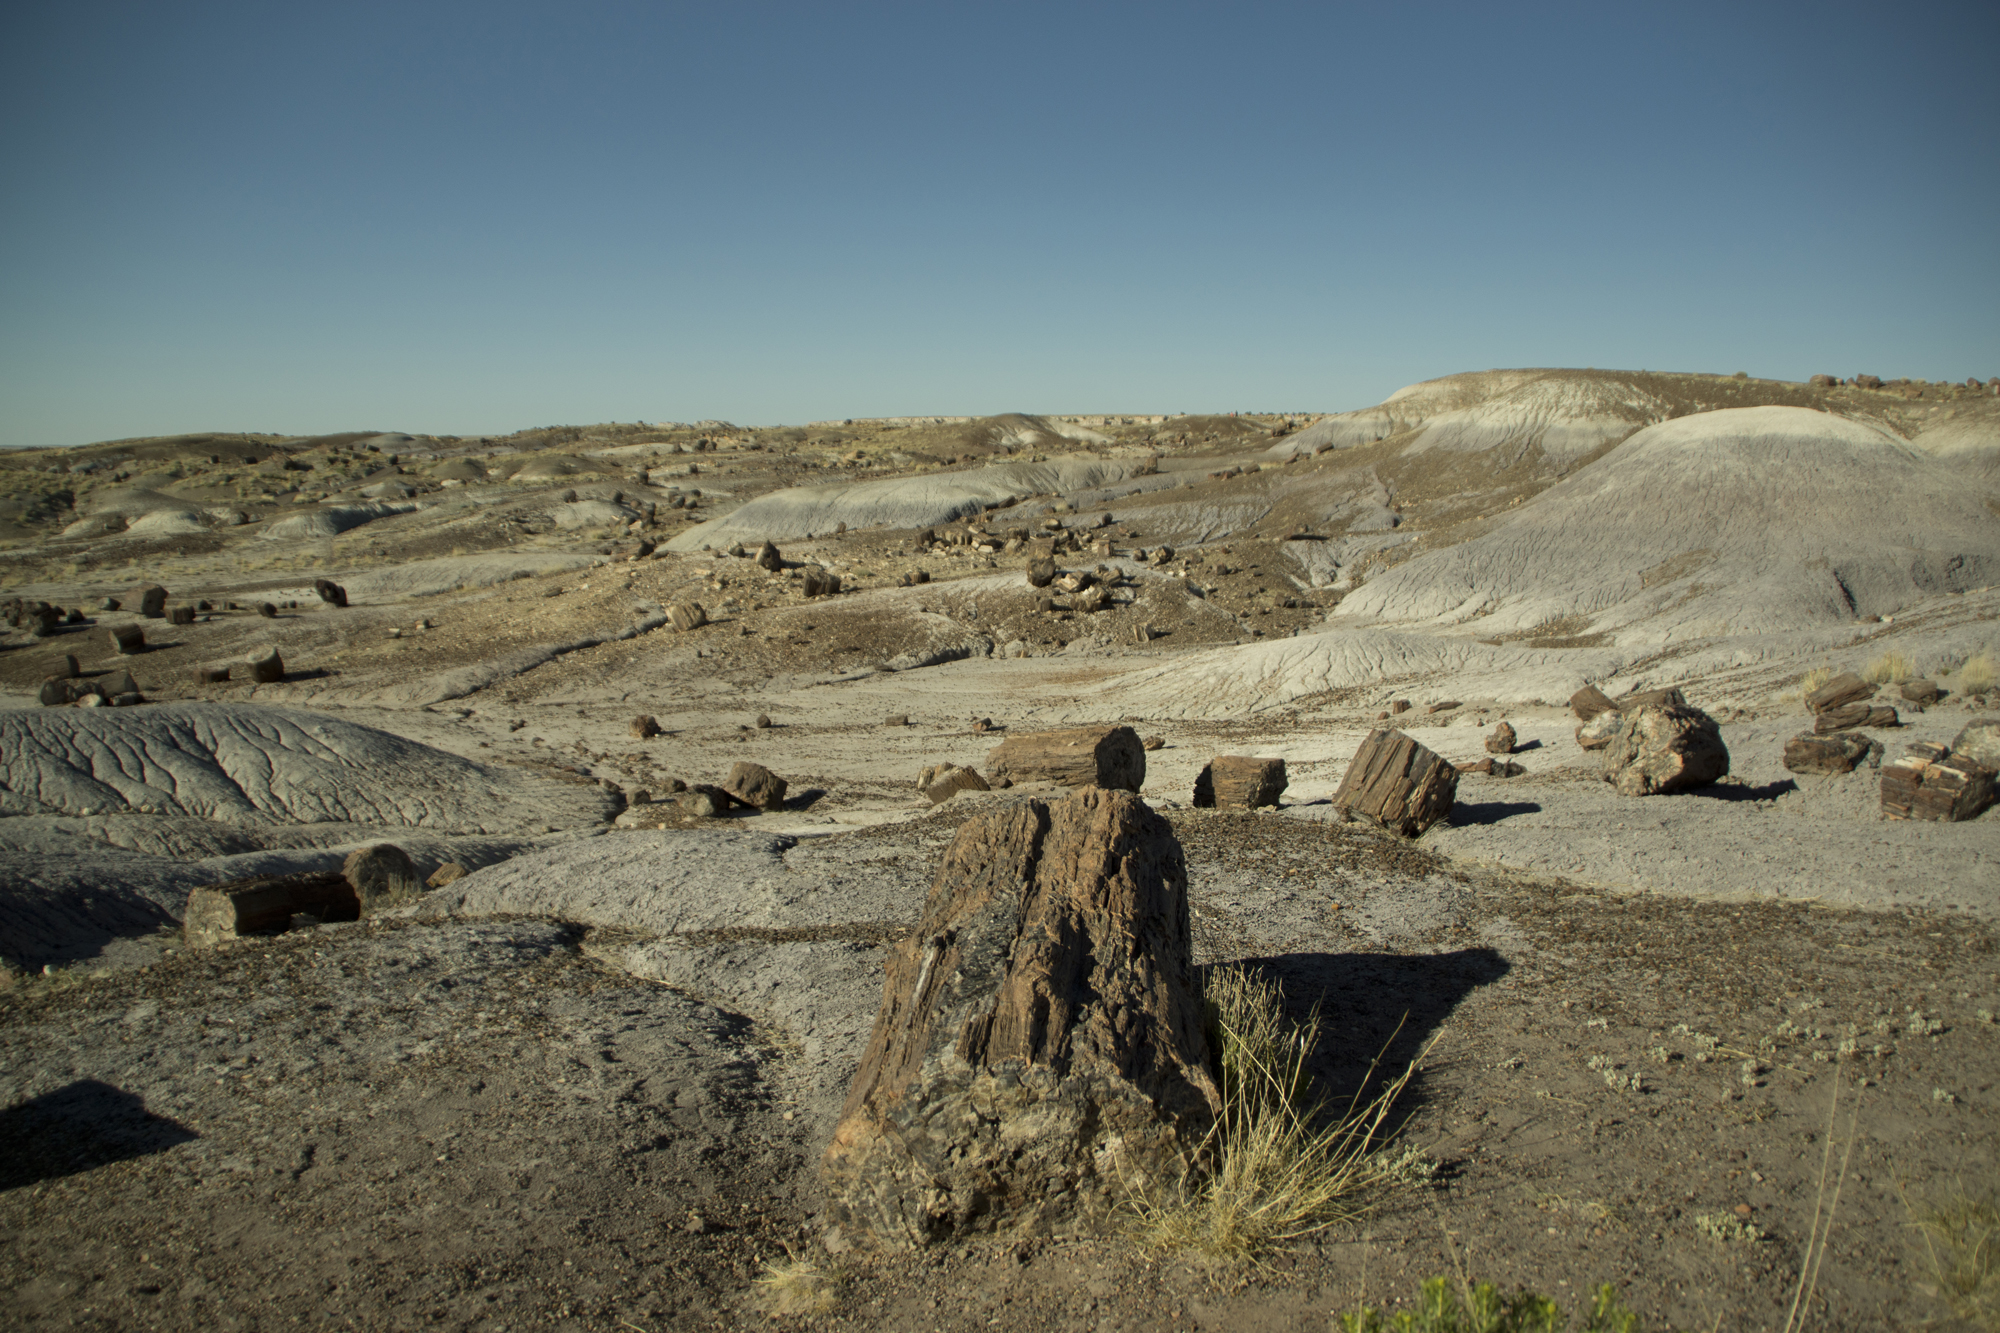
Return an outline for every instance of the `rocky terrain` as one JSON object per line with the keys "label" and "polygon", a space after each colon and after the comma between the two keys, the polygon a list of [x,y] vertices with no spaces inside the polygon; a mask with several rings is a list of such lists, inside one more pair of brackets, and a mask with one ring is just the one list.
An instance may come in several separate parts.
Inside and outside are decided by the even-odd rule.
{"label": "rocky terrain", "polygon": [[[0,900],[3,1298],[17,1326],[679,1328],[762,1323],[764,1264],[813,1257],[845,1285],[812,1327],[1325,1328],[1336,1311],[1412,1298],[1422,1277],[1457,1271],[1575,1301],[1607,1280],[1655,1327],[1780,1328],[1813,1240],[1826,1142],[1852,1153],[1813,1302],[1814,1328],[1900,1327],[1941,1316],[1909,1219],[1954,1190],[1995,1187],[2000,818],[1885,818],[1883,771],[1929,745],[1917,782],[1954,782],[2000,699],[2000,386],[1525,369],[1450,376],[1338,416],[910,418],[751,429],[718,422],[544,428],[505,437],[197,435],[0,455]],[[1066,789],[1029,762],[1040,732],[1124,724],[1145,741],[1139,795],[1183,853],[1194,968],[1248,964],[1327,1024],[1311,1070],[1331,1096],[1353,1094],[1374,1057],[1423,1061],[1393,1126],[1424,1165],[1356,1220],[1245,1265],[1141,1247],[1104,1222],[881,1249],[855,1240],[819,1171],[884,998],[884,960],[905,956],[954,833]],[[190,950],[178,924],[204,885],[340,874],[354,851],[388,842],[436,887],[344,922],[315,908],[282,931]],[[1410,839],[1346,816],[1348,768],[1376,728],[1393,728],[1457,771],[1449,813]],[[1648,693],[1674,689],[1650,725],[1707,726],[1727,775],[1644,797],[1604,781],[1605,746]],[[1278,804],[1229,808],[1276,767],[1200,776],[1227,755],[1284,761]],[[1818,731],[1837,758],[1806,766],[1794,738]]]}

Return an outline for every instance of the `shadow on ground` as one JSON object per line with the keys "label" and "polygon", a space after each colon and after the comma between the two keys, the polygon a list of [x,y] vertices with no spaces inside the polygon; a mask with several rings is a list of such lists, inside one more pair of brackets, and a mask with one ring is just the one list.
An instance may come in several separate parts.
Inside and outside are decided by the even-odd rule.
{"label": "shadow on ground", "polygon": [[67,1176],[111,1163],[157,1153],[200,1137],[179,1123],[147,1111],[141,1097],[97,1080],[83,1079],[0,1112],[0,1191]]}

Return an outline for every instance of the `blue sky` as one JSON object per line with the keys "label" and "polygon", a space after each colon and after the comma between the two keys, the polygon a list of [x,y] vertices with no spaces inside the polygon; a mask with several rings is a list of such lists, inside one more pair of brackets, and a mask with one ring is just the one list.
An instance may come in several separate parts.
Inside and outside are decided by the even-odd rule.
{"label": "blue sky", "polygon": [[2000,6],[1958,5],[888,5],[404,3],[390,5],[15,3],[0,16],[0,445],[44,445],[193,430],[494,432],[562,422],[719,418],[758,424],[905,413],[1348,410],[1421,378],[1497,366],[1549,365],[1948,378],[2000,375]]}

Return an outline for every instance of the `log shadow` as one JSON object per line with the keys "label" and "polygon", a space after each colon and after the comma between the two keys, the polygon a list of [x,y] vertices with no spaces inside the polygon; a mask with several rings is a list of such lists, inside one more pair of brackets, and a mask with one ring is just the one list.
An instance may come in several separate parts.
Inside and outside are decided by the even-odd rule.
{"label": "log shadow", "polygon": [[1541,812],[1543,807],[1535,802],[1494,801],[1473,803],[1461,801],[1454,803],[1447,820],[1452,827],[1484,826],[1494,824],[1510,817]]}
{"label": "log shadow", "polygon": [[1788,778],[1753,786],[1731,783],[1714,783],[1706,786],[1690,789],[1686,794],[1728,802],[1769,801],[1791,792],[1799,790],[1796,780]]}
{"label": "log shadow", "polygon": [[0,1192],[80,1173],[100,1166],[160,1152],[201,1137],[174,1120],[148,1112],[139,1096],[94,1079],[83,1079],[0,1112]]}
{"label": "log shadow", "polygon": [[1539,739],[1517,742],[1514,748],[1516,754],[1544,748],[1544,743]]}
{"label": "log shadow", "polygon": [[[1338,1112],[1372,1097],[1417,1058],[1456,1007],[1477,989],[1499,981],[1511,965],[1493,948],[1480,947],[1425,954],[1377,953],[1299,953],[1237,960],[1225,965],[1255,969],[1278,983],[1288,1017],[1301,1023],[1317,1011],[1321,1031],[1307,1065],[1330,1109]],[[1410,1082],[1383,1128],[1392,1134],[1428,1100],[1422,1071]]]}
{"label": "log shadow", "polygon": [[808,788],[788,796],[783,803],[783,809],[801,811],[809,809],[828,794],[825,788]]}

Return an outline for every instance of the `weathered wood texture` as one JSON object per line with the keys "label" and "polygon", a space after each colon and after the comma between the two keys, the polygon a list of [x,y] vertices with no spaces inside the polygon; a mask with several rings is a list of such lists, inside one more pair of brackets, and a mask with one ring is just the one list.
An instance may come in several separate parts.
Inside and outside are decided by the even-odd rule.
{"label": "weathered wood texture", "polygon": [[925,765],[920,772],[917,785],[922,795],[934,805],[943,803],[962,791],[986,791],[991,787],[976,769],[947,764]]}
{"label": "weathered wood texture", "polygon": [[1995,797],[1995,771],[1962,755],[1952,754],[1938,761],[1915,754],[1883,766],[1880,793],[1882,811],[1888,817],[1956,822],[1975,818],[1993,804]]}
{"label": "weathered wood texture", "polygon": [[1015,781],[1044,780],[1071,786],[1092,786],[1138,792],[1144,781],[1146,766],[1144,746],[1131,727],[1095,725],[1035,733],[1010,738],[988,753],[986,772],[995,777],[1007,777]]}
{"label": "weathered wood texture", "polygon": [[1288,782],[1284,759],[1235,756],[1218,756],[1205,765],[1196,779],[1193,790],[1193,805],[1200,808],[1247,809],[1278,805]]}
{"label": "weathered wood texture", "polygon": [[739,761],[733,764],[721,787],[733,797],[748,807],[769,811],[782,809],[788,783],[763,765],[747,761]]}
{"label": "weathered wood texture", "polygon": [[295,914],[308,914],[326,921],[351,921],[360,918],[361,902],[352,885],[342,874],[327,872],[247,878],[198,888],[191,893],[183,919],[184,944],[189,948],[212,948],[223,941],[247,935],[284,930]]}
{"label": "weathered wood texture", "polygon": [[704,607],[698,603],[687,602],[673,604],[668,608],[667,615],[669,621],[678,632],[688,632],[706,625],[708,618]]}
{"label": "weathered wood texture", "polygon": [[1518,740],[1516,731],[1508,722],[1500,721],[1485,741],[1485,748],[1490,754],[1501,755],[1511,755],[1514,751]]}
{"label": "weathered wood texture", "polygon": [[1457,772],[1453,765],[1400,731],[1375,729],[1365,738],[1332,801],[1337,808],[1348,809],[1405,836],[1416,836],[1449,813],[1455,799]]}
{"label": "weathered wood texture", "polygon": [[1898,715],[1894,707],[1878,706],[1864,701],[1840,704],[1818,713],[1814,722],[1814,733],[1821,735],[1863,727],[1893,727],[1899,725]]}
{"label": "weathered wood texture", "polygon": [[1876,687],[1851,671],[1835,676],[1817,688],[1805,695],[1805,703],[1810,710],[1817,715],[1842,706],[1866,700],[1876,695]]}
{"label": "weathered wood texture", "polygon": [[1822,736],[1810,734],[1797,735],[1786,743],[1783,754],[1783,765],[1790,771],[1803,774],[1843,774],[1851,771],[1869,752],[1872,743],[1866,738],[1847,731],[1839,734]]}
{"label": "weathered wood texture", "polygon": [[1603,776],[1621,795],[1642,796],[1671,794],[1712,783],[1729,772],[1729,756],[1715,721],[1699,709],[1667,705],[1643,705],[1627,712],[1624,726],[1606,747],[1603,756]]}
{"label": "weathered wood texture", "polygon": [[1188,1170],[1220,1107],[1193,965],[1186,874],[1181,850],[1166,822],[1124,791],[1084,790],[1052,803],[1036,801],[985,811],[965,821],[945,853],[916,931],[889,949],[882,1005],[822,1168],[834,1225],[892,1244],[925,1244],[975,1230],[1026,1235],[1106,1225],[1136,1190],[1172,1188]]}
{"label": "weathered wood texture", "polygon": [[412,900],[424,890],[423,882],[406,853],[392,844],[383,843],[355,850],[345,858],[341,873],[356,894],[364,911],[369,912]]}

